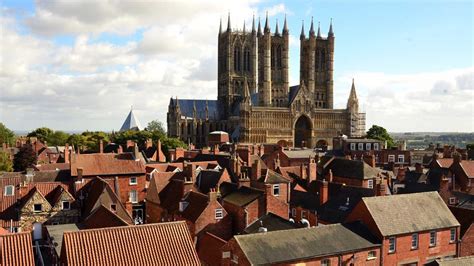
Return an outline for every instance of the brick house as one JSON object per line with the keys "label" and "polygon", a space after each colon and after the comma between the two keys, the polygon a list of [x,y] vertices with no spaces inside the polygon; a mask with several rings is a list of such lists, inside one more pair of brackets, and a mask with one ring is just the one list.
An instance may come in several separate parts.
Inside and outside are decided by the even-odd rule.
{"label": "brick house", "polygon": [[460,225],[437,192],[425,192],[384,197],[367,197],[362,199],[348,217],[346,221],[362,221],[382,243],[382,261],[384,265],[421,265],[433,261],[438,258],[458,256],[457,247]]}
{"label": "brick house", "polygon": [[230,216],[228,216],[227,212],[217,200],[217,191],[213,189],[207,195],[197,192],[191,191],[184,195],[183,199],[179,202],[179,220],[185,219],[190,229],[191,235],[194,237],[200,237],[205,232],[209,232],[216,236],[224,239],[228,239],[231,237],[232,229],[232,221]]}
{"label": "brick house", "polygon": [[474,161],[462,160],[460,153],[454,153],[453,156],[453,162],[449,168],[449,169],[452,174],[452,178],[456,183],[461,191],[468,192],[472,195],[474,195],[474,189],[471,193],[471,190],[474,186]]}
{"label": "brick house", "polygon": [[193,243],[187,226],[183,220],[179,222],[164,223],[136,226],[127,226],[99,229],[82,230],[64,233],[60,259],[62,265],[200,265],[199,259]]}
{"label": "brick house", "polygon": [[145,218],[145,206],[144,201],[146,193],[146,187],[147,183],[144,164],[135,154],[131,153],[114,154],[112,153],[98,153],[94,154],[71,154],[71,175],[77,184],[85,181],[90,180],[98,176],[105,180],[114,188],[114,192],[118,195],[122,203],[135,220],[139,222],[143,222]]}
{"label": "brick house", "polygon": [[311,149],[305,149],[297,148],[287,149],[281,148],[275,151],[270,154],[262,156],[263,160],[269,169],[275,170],[279,166],[285,167],[292,166],[299,166],[303,164],[309,165],[311,159],[320,156],[318,152]]}
{"label": "brick house", "polygon": [[449,208],[461,225],[460,230],[459,256],[470,256],[474,255],[474,207],[473,202],[474,196],[471,196],[469,200],[462,203],[457,206],[449,206]]}
{"label": "brick house", "polygon": [[222,265],[268,265],[272,264],[283,265],[295,265],[299,264],[320,265],[380,265],[380,245],[375,237],[360,223],[352,223],[350,224],[335,224],[322,227],[315,227],[267,232],[261,233],[242,235],[235,235],[227,244],[222,247]]}

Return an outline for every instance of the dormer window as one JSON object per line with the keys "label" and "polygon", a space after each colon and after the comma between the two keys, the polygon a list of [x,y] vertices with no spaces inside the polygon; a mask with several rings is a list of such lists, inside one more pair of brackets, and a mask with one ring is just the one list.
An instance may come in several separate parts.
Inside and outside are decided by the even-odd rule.
{"label": "dormer window", "polygon": [[350,143],[350,150],[356,150],[356,144],[354,143]]}
{"label": "dormer window", "polygon": [[5,190],[4,195],[7,196],[13,196],[14,194],[14,186],[12,185],[7,185],[6,187],[5,185]]}
{"label": "dormer window", "polygon": [[223,217],[223,211],[220,207],[219,209],[215,209],[215,219],[222,219]]}
{"label": "dormer window", "polygon": [[129,184],[132,185],[136,185],[137,183],[137,177],[130,177],[130,180]]}
{"label": "dormer window", "polygon": [[371,150],[371,143],[366,143],[366,150]]}
{"label": "dormer window", "polygon": [[276,184],[271,187],[273,188],[272,191],[274,196],[279,196],[280,194],[280,185],[278,184]]}
{"label": "dormer window", "polygon": [[34,212],[41,212],[42,210],[42,204],[34,204],[33,209]]}
{"label": "dormer window", "polygon": [[364,143],[358,143],[358,150],[364,150]]}
{"label": "dormer window", "polygon": [[62,201],[62,209],[65,210],[70,210],[70,202],[68,201]]}
{"label": "dormer window", "polygon": [[374,143],[373,146],[374,146],[374,150],[379,150],[379,143]]}
{"label": "dormer window", "polygon": [[181,201],[180,203],[179,201],[179,211],[182,212],[184,211],[189,204],[189,203],[185,201]]}

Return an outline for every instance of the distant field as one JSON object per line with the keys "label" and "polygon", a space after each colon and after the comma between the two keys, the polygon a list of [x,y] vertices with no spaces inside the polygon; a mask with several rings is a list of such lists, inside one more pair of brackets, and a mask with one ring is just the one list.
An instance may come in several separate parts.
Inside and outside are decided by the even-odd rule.
{"label": "distant field", "polygon": [[444,145],[455,145],[456,147],[465,148],[468,143],[474,143],[474,133],[467,133],[433,132],[412,132],[402,133],[396,132],[398,133],[389,133],[395,140],[407,140],[407,148],[419,149],[423,149],[427,147],[430,143]]}

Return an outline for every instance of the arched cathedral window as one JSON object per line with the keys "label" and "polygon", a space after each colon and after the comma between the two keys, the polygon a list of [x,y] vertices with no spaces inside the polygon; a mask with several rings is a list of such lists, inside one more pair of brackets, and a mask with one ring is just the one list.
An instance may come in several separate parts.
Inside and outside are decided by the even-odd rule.
{"label": "arched cathedral window", "polygon": [[247,48],[246,47],[244,54],[244,71],[250,71],[251,69],[250,54],[250,50]]}
{"label": "arched cathedral window", "polygon": [[234,50],[234,71],[240,71],[241,67],[241,51],[240,47],[235,47]]}
{"label": "arched cathedral window", "polygon": [[277,49],[277,67],[280,68],[282,67],[282,50],[281,46],[278,46]]}

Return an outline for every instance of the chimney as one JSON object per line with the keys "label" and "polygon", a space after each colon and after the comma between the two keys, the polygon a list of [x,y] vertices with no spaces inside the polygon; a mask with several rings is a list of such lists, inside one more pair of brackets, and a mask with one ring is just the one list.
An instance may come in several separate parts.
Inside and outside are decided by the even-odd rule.
{"label": "chimney", "polygon": [[145,143],[146,150],[147,149],[152,147],[152,140],[151,139],[147,139]]}
{"label": "chimney", "polygon": [[70,155],[69,144],[67,143],[65,144],[64,155],[64,162],[66,163],[70,163]]}
{"label": "chimney", "polygon": [[118,151],[117,149],[118,154],[122,154],[123,153],[123,149],[122,145],[118,145]]}
{"label": "chimney", "polygon": [[333,181],[333,174],[332,169],[329,169],[328,176],[329,183],[332,183]]}
{"label": "chimney", "polygon": [[462,157],[460,153],[456,152],[455,151],[452,155],[453,159],[453,163],[459,164],[460,162],[461,164],[462,158]]}
{"label": "chimney", "polygon": [[386,188],[385,179],[382,177],[379,184],[377,184],[377,194],[375,195],[380,196],[385,196],[386,194]]}
{"label": "chimney", "polygon": [[371,166],[375,168],[376,167],[375,156],[372,154],[365,154],[363,157],[364,162]]}
{"label": "chimney", "polygon": [[252,180],[257,180],[261,175],[261,165],[260,160],[256,160],[252,165]]}
{"label": "chimney", "polygon": [[138,144],[136,143],[134,143],[134,154],[135,160],[136,160],[140,158],[139,156],[140,152],[139,151]]}
{"label": "chimney", "polygon": [[422,174],[423,173],[423,169],[421,164],[420,163],[416,163],[415,166],[415,172],[418,173]]}
{"label": "chimney", "polygon": [[309,170],[309,175],[308,177],[309,181],[316,180],[317,178],[317,165],[316,160],[310,157]]}
{"label": "chimney", "polygon": [[211,188],[208,194],[209,202],[212,202],[217,201],[217,194],[218,194],[215,188]]}
{"label": "chimney", "polygon": [[305,179],[307,178],[306,171],[306,166],[303,162],[300,166],[300,177],[301,179]]}
{"label": "chimney", "polygon": [[47,142],[45,139],[43,142],[45,147],[48,147]]}
{"label": "chimney", "polygon": [[83,169],[82,167],[78,167],[77,170],[77,181],[78,181],[82,182],[83,176]]}
{"label": "chimney", "polygon": [[185,177],[187,181],[193,183],[196,177],[196,165],[188,162],[184,167]]}
{"label": "chimney", "polygon": [[214,145],[214,151],[213,149],[214,154],[219,154],[219,145],[217,144]]}
{"label": "chimney", "polygon": [[167,159],[163,157],[165,156],[162,156],[162,154],[165,155],[162,152],[161,142],[158,138],[157,145],[157,161],[160,162],[165,162],[166,160]]}
{"label": "chimney", "polygon": [[319,190],[319,194],[320,206],[327,202],[328,198],[328,182],[324,180],[320,182]]}
{"label": "chimney", "polygon": [[278,169],[276,168],[280,167],[280,161],[279,152],[277,152],[277,156],[275,160],[274,167],[274,169]]}
{"label": "chimney", "polygon": [[104,148],[103,141],[104,140],[100,139],[99,144],[99,152],[100,154],[104,153]]}
{"label": "chimney", "polygon": [[246,171],[242,171],[241,175],[239,176],[238,185],[239,188],[243,186],[250,187],[250,180],[248,176],[248,172]]}

